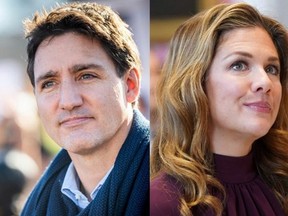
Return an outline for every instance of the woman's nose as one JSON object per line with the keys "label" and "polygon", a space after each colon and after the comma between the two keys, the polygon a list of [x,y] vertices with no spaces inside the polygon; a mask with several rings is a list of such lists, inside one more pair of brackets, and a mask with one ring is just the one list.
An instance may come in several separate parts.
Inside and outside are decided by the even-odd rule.
{"label": "woman's nose", "polygon": [[261,92],[266,93],[270,92],[270,91],[272,87],[272,83],[271,78],[267,72],[266,73],[265,69],[260,69],[253,75],[252,90],[254,92]]}

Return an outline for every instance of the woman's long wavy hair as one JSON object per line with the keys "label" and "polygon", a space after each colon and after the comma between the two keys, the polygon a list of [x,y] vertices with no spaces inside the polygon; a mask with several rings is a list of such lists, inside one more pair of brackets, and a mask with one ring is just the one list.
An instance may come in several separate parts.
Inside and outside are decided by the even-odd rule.
{"label": "woman's long wavy hair", "polygon": [[[220,4],[204,12],[199,13],[182,24],[175,33],[171,41],[168,56],[164,64],[158,90],[157,100],[160,118],[160,126],[153,141],[151,157],[151,174],[152,178],[163,172],[171,176],[181,183],[183,188],[183,193],[180,199],[180,210],[182,215],[192,215],[191,208],[198,206],[207,206],[213,209],[216,215],[221,215],[225,201],[225,192],[223,187],[213,175],[213,155],[210,149],[208,135],[209,116],[210,116],[207,96],[205,92],[205,81],[208,69],[213,59],[217,47],[223,33],[236,29],[243,28],[260,27],[267,31],[273,41],[279,56],[281,69],[280,76],[282,87],[282,97],[279,112],[275,122],[267,134],[253,144],[254,157],[258,171],[261,177],[273,191],[288,215],[288,131],[288,79],[287,75],[288,47],[288,40],[286,30],[280,23],[266,16],[260,14],[256,9],[245,3],[237,4]],[[209,192],[208,187],[214,187],[223,195],[223,199],[212,196]]]}

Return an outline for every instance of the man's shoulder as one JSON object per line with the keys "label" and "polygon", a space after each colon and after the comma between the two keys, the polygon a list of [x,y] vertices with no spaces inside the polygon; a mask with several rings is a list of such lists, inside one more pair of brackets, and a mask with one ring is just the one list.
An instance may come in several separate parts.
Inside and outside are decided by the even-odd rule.
{"label": "man's shoulder", "polygon": [[[45,186],[46,182],[53,178],[61,172],[65,174],[68,167],[71,162],[71,159],[65,149],[61,149],[52,160],[39,180],[38,184],[37,185],[39,189],[40,189]],[[59,182],[59,179],[58,180]]]}
{"label": "man's shoulder", "polygon": [[21,214],[21,216],[31,215],[35,215],[35,209],[40,205],[39,203],[43,204],[44,203],[40,200],[46,200],[49,196],[51,189],[52,191],[52,186],[57,192],[57,186],[60,192],[62,181],[64,178],[66,171],[66,170],[71,162],[71,160],[67,152],[67,151],[62,149],[55,157],[45,171],[35,186],[28,199]]}
{"label": "man's shoulder", "polygon": [[128,136],[130,136],[135,142],[135,139],[143,141],[147,144],[151,143],[150,142],[150,124],[149,122],[143,115],[139,110],[135,109],[134,108],[134,112],[132,125]]}
{"label": "man's shoulder", "polygon": [[133,118],[133,125],[138,127],[143,130],[148,130],[150,134],[150,123],[138,109],[134,109],[133,112],[134,113]]}

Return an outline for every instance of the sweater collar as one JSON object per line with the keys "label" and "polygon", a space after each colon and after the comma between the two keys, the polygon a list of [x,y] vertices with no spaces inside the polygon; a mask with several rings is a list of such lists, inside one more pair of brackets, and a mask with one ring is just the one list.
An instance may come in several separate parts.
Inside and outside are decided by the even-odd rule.
{"label": "sweater collar", "polygon": [[256,177],[257,173],[253,160],[253,155],[251,151],[248,155],[239,157],[226,156],[217,154],[214,154],[215,172],[216,177],[221,181],[228,183],[243,183],[248,182],[252,180]]}

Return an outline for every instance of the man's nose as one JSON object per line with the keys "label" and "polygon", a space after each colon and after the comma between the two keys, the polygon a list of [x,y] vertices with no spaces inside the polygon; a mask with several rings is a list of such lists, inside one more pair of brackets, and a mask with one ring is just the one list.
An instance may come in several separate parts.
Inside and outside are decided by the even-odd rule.
{"label": "man's nose", "polygon": [[76,83],[73,82],[75,81],[66,81],[62,82],[60,90],[60,96],[59,107],[62,109],[70,111],[74,109],[76,107],[81,106],[83,102],[82,97],[77,87]]}

